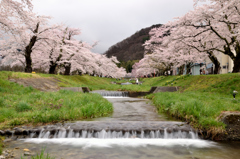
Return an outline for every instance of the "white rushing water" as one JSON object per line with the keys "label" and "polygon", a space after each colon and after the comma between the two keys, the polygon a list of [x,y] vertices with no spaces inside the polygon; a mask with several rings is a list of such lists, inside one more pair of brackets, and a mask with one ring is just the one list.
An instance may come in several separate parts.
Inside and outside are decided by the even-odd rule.
{"label": "white rushing water", "polygon": [[210,141],[195,139],[141,139],[137,138],[133,139],[129,139],[124,138],[118,139],[106,139],[86,138],[75,138],[47,139],[41,138],[43,139],[36,138],[32,138],[34,139],[24,139],[24,142],[30,143],[41,144],[45,143],[46,144],[56,144],[72,146],[79,146],[84,148],[99,147],[110,147],[114,146],[133,147],[143,147],[151,145],[151,146],[168,147],[180,146],[185,147],[205,148],[216,147],[216,143]]}
{"label": "white rushing water", "polygon": [[[191,131],[188,132],[179,130],[177,131],[168,132],[166,127],[163,132],[158,130],[147,131],[143,131],[143,130],[139,132],[135,131],[108,131],[104,130],[104,129],[100,131],[86,130],[82,130],[75,132],[71,129],[67,129],[61,128],[61,129],[57,131],[51,136],[50,132],[47,130],[41,130],[40,135],[39,133],[38,138],[95,138],[106,139],[125,138],[129,138],[154,139],[162,138],[163,139],[198,139],[198,134]],[[30,134],[30,137],[33,138],[35,134]]]}
{"label": "white rushing water", "polygon": [[118,96],[103,96],[103,98],[128,98],[130,97]]}
{"label": "white rushing water", "polygon": [[112,98],[127,97],[128,97],[128,92],[114,91],[107,91],[104,90],[100,91],[93,91],[90,93],[97,93],[104,97],[110,98],[108,97]]}

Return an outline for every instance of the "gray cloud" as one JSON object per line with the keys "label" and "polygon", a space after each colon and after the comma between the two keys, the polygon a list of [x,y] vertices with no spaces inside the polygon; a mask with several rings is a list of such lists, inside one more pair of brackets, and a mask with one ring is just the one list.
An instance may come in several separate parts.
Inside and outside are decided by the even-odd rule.
{"label": "gray cloud", "polygon": [[171,20],[175,17],[181,16],[188,12],[189,10],[193,9],[193,0],[33,0],[34,7],[34,11],[42,15],[48,15],[52,16],[55,23],[64,23],[69,26],[74,27],[79,27],[82,31],[81,40],[91,43],[95,41],[99,41],[98,45],[95,47],[94,52],[103,53],[112,45],[128,37],[137,31],[145,27],[148,27],[154,24],[163,24]]}

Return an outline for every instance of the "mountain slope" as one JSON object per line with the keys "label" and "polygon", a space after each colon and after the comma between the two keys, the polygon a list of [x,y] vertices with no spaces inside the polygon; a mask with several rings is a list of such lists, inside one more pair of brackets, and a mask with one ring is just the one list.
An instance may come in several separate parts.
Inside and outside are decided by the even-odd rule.
{"label": "mountain slope", "polygon": [[108,55],[107,56],[107,57],[116,56],[119,61],[123,61],[126,62],[130,60],[139,60],[143,58],[144,54],[144,47],[141,45],[143,45],[145,41],[149,39],[149,32],[152,28],[159,27],[163,24],[156,24],[158,25],[153,25],[153,26],[142,29],[131,36],[116,44],[110,47],[104,54]]}

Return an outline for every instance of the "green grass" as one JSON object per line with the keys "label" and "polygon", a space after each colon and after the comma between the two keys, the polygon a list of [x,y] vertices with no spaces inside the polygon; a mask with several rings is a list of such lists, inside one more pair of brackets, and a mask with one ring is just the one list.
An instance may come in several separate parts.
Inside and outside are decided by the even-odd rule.
{"label": "green grass", "polygon": [[227,111],[240,111],[240,97],[238,94],[235,101],[232,95],[233,90],[240,91],[240,74],[238,73],[236,74],[213,75],[201,76],[175,76],[151,79],[146,81],[154,84],[152,86],[160,85],[158,86],[176,86],[180,87],[179,92],[169,93],[170,92],[162,93],[158,93],[147,96],[153,101],[154,105],[158,108],[159,112],[164,112],[188,122],[198,129],[216,132],[225,131],[225,126],[218,118],[222,112]]}
{"label": "green grass", "polygon": [[88,118],[92,118],[106,116],[114,111],[111,103],[97,94],[88,94],[72,92],[72,91],[63,90],[56,92],[41,92],[30,87],[24,87],[15,83],[7,81],[5,76],[0,77],[0,129],[5,129],[7,128],[25,124],[50,123],[65,121],[70,120],[79,120]]}
{"label": "green grass", "polygon": [[153,94],[148,96],[153,102],[156,106],[159,112],[166,112],[173,116],[187,121],[194,125],[195,128],[209,130],[215,129],[224,130],[225,125],[221,122],[217,120],[218,116],[220,115],[222,111],[240,111],[240,100],[238,99],[235,100],[231,97],[213,93],[213,94],[208,93],[196,92],[174,93],[164,92],[166,93],[159,93]]}

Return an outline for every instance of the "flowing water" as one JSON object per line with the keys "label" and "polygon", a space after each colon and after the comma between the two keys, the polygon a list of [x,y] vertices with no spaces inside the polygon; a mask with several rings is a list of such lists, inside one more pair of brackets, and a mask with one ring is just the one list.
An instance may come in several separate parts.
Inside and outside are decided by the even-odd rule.
{"label": "flowing water", "polygon": [[78,121],[65,124],[61,126],[57,125],[47,126],[43,127],[41,131],[31,131],[28,138],[24,139],[20,139],[10,142],[8,148],[14,149],[15,154],[15,158],[19,158],[23,153],[23,149],[27,148],[33,153],[39,153],[43,149],[52,156],[58,159],[143,159],[176,159],[237,159],[240,155],[240,142],[214,142],[200,139],[197,132],[193,130],[190,126],[185,123],[178,121],[174,121],[166,115],[155,113],[157,112],[155,107],[148,103],[149,100],[137,98],[128,98],[126,92],[109,92],[105,91],[100,93],[106,97],[109,101],[113,103],[114,109],[114,113],[109,117],[94,119],[90,121]]}

